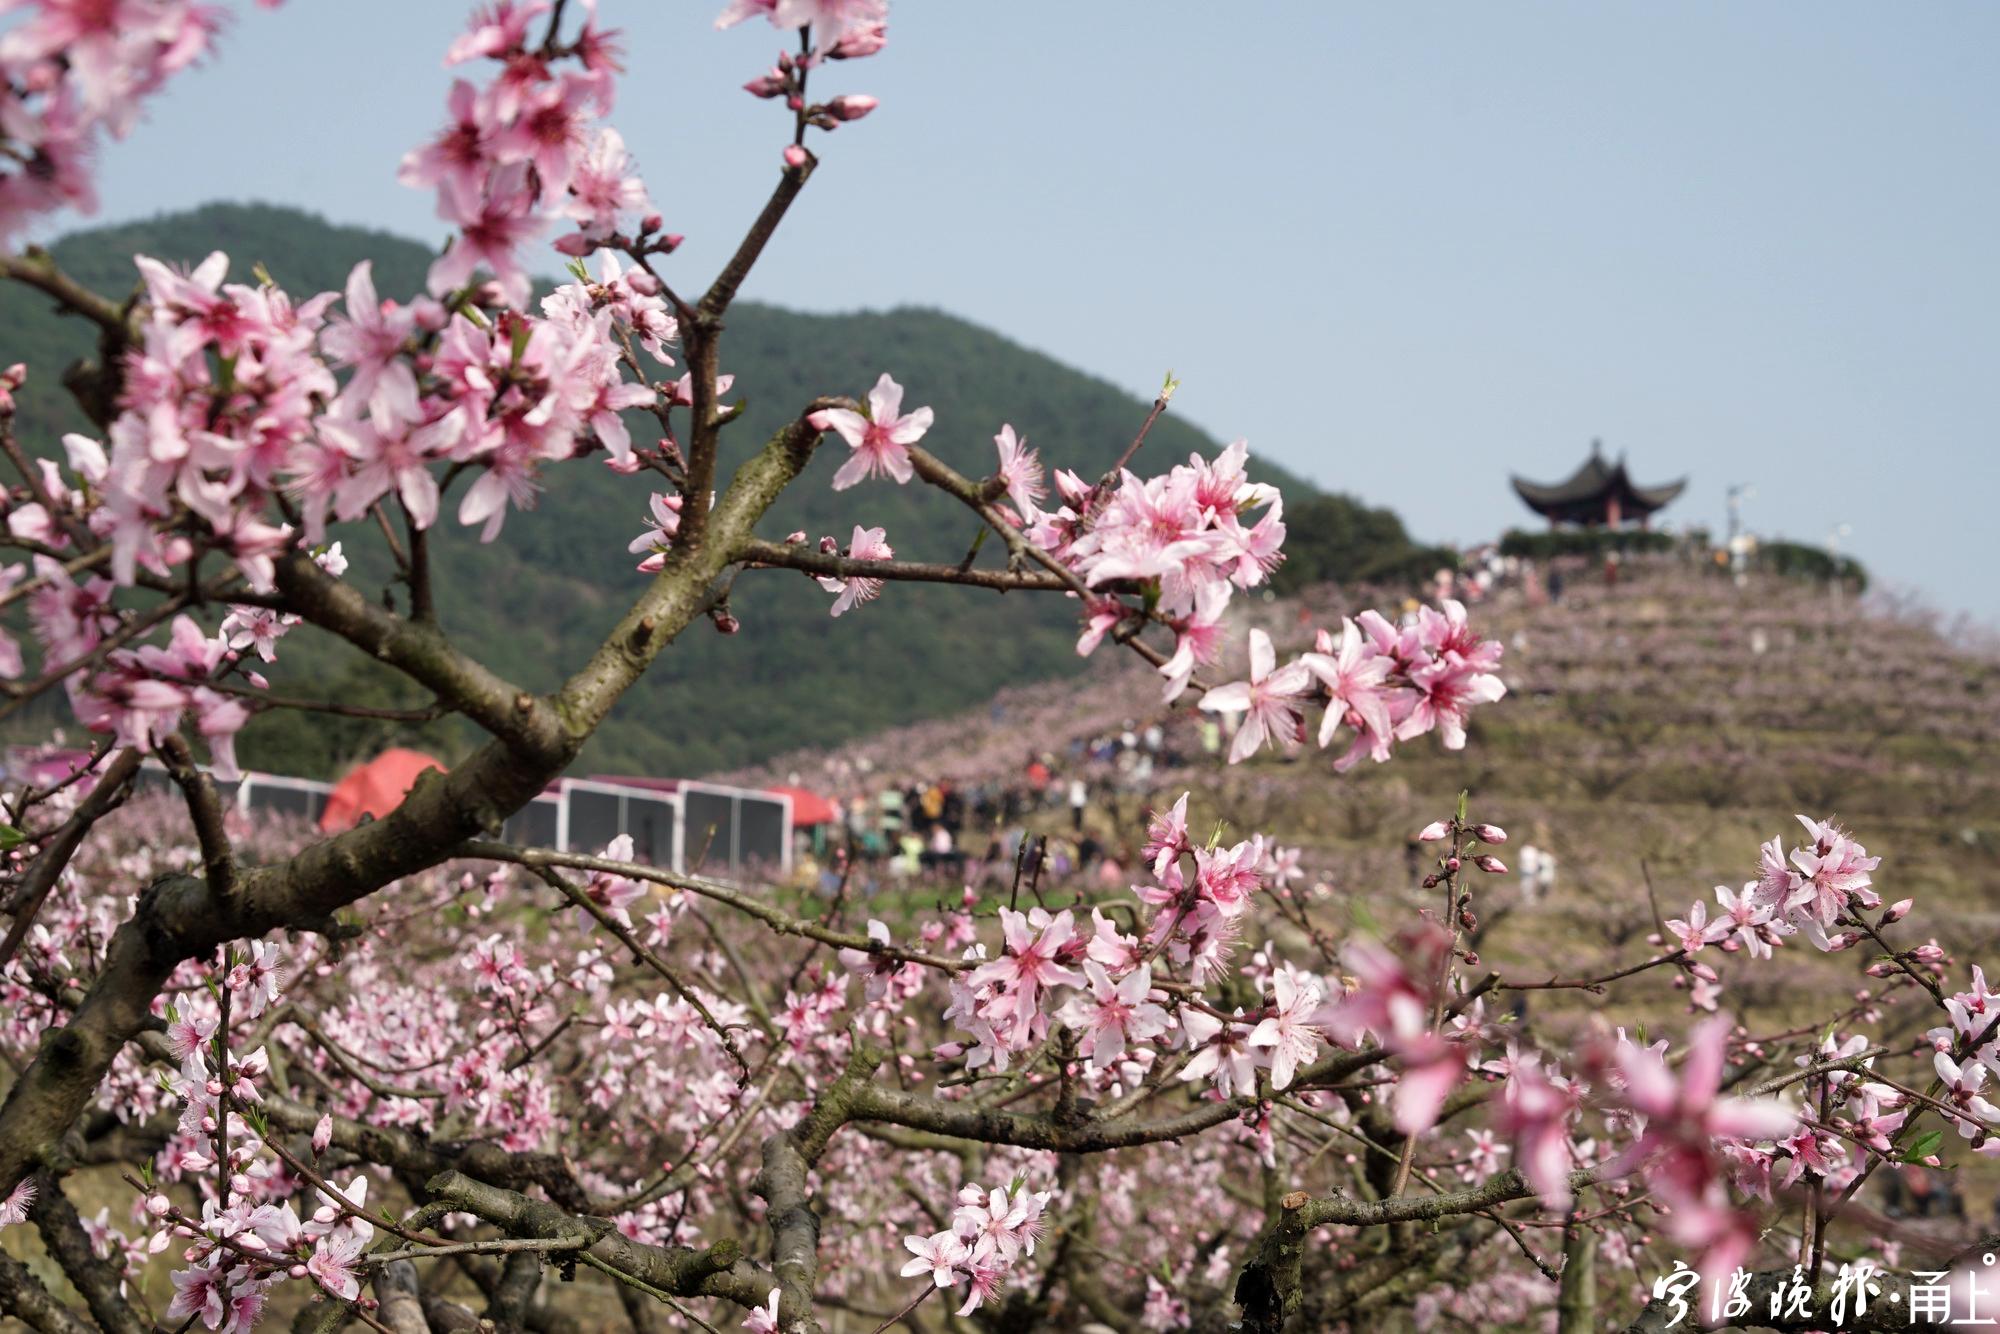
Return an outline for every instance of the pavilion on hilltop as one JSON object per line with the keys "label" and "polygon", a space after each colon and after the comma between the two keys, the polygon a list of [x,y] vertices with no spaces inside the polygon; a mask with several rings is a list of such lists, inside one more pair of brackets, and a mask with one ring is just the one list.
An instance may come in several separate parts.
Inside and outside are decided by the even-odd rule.
{"label": "pavilion on hilltop", "polygon": [[1524,502],[1554,526],[1565,523],[1616,528],[1633,521],[1641,528],[1648,527],[1653,514],[1677,498],[1686,485],[1686,478],[1652,487],[1639,487],[1629,476],[1622,454],[1616,464],[1605,461],[1599,441],[1593,441],[1590,458],[1568,479],[1555,484],[1538,484],[1513,475],[1511,484]]}

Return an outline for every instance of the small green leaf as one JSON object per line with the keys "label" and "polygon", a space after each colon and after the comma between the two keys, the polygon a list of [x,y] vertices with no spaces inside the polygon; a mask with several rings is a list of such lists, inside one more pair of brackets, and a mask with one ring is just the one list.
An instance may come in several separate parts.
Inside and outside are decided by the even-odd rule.
{"label": "small green leaf", "polygon": [[1942,1130],[1933,1130],[1921,1137],[1905,1151],[1902,1161],[1906,1163],[1918,1163],[1934,1153],[1943,1140]]}
{"label": "small green leaf", "polygon": [[10,850],[27,840],[25,834],[15,827],[4,825],[0,825],[0,851]]}

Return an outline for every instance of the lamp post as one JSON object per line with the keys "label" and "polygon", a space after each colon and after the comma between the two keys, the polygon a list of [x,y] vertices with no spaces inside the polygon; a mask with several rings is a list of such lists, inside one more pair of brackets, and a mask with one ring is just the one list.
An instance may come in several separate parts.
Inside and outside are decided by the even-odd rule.
{"label": "lamp post", "polygon": [[1739,587],[1746,579],[1748,558],[1752,544],[1742,534],[1741,507],[1743,502],[1754,498],[1756,493],[1753,484],[1739,483],[1727,487],[1728,538],[1727,545],[1732,575]]}

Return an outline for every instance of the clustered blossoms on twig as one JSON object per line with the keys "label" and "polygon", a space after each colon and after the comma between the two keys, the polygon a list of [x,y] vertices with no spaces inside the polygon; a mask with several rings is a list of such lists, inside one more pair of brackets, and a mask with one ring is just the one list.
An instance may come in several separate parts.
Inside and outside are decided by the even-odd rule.
{"label": "clustered blossoms on twig", "polygon": [[174,75],[192,66],[207,52],[227,13],[217,6],[186,0],[125,0],[121,4],[96,5],[64,0],[34,0],[7,6],[28,16],[0,36],[0,193],[0,249],[7,249],[38,217],[67,207],[94,214],[98,202],[89,167],[104,134],[122,140],[137,122],[142,105]]}
{"label": "clustered blossoms on twig", "polygon": [[[1712,918],[1705,903],[1695,900],[1685,916],[1664,921],[1667,939],[1677,947],[1677,961],[1691,979],[1691,997],[1698,1008],[1714,1011],[1720,991],[1716,970],[1697,958],[1706,946],[1716,945],[1726,952],[1744,951],[1751,958],[1770,959],[1786,938],[1801,932],[1819,951],[1836,952],[1853,947],[1874,932],[1859,916],[1883,906],[1870,887],[1881,858],[1873,857],[1842,828],[1801,814],[1796,817],[1806,830],[1810,841],[1787,854],[1779,838],[1762,845],[1758,878],[1735,891],[1719,884],[1714,890],[1721,912]],[[1891,925],[1907,913],[1912,902],[1904,899],[1884,914],[1876,926]],[[1832,933],[1843,924],[1855,929]]]}
{"label": "clustered blossoms on twig", "polygon": [[903,1245],[915,1256],[902,1267],[901,1276],[928,1275],[935,1291],[967,1284],[967,1296],[955,1314],[963,1318],[1000,1293],[1009,1270],[1024,1256],[1032,1256],[1045,1225],[1044,1214],[1054,1193],[1029,1191],[1018,1179],[1007,1187],[988,1190],[974,1183],[961,1187],[949,1229],[927,1236],[907,1236]]}

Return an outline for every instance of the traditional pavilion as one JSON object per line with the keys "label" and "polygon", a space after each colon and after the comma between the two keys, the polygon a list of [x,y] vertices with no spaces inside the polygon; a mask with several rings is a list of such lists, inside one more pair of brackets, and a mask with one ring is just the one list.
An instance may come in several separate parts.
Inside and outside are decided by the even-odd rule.
{"label": "traditional pavilion", "polygon": [[1634,520],[1641,529],[1649,526],[1651,516],[1679,496],[1686,484],[1686,478],[1658,486],[1640,487],[1630,479],[1622,454],[1615,464],[1605,462],[1599,441],[1593,441],[1591,456],[1570,478],[1555,484],[1538,484],[1513,475],[1511,484],[1524,502],[1553,526],[1564,523],[1615,528]]}

